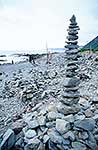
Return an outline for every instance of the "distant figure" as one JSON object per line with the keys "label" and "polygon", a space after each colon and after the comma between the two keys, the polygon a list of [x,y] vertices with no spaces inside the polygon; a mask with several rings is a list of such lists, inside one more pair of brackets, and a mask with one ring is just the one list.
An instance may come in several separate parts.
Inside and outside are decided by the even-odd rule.
{"label": "distant figure", "polygon": [[29,55],[29,61],[31,64],[33,59],[33,64],[35,64],[34,56],[33,55]]}
{"label": "distant figure", "polygon": [[12,59],[12,64],[14,64],[14,61]]}
{"label": "distant figure", "polygon": [[32,56],[33,64],[35,64],[35,60],[33,54]]}
{"label": "distant figure", "polygon": [[32,55],[29,55],[29,61],[31,64],[32,60]]}

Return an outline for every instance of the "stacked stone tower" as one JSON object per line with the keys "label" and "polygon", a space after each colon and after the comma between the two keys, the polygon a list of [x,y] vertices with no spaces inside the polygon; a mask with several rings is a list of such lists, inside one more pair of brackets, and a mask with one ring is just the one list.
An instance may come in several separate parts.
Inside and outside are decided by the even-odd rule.
{"label": "stacked stone tower", "polygon": [[[67,48],[66,53],[67,63],[66,74],[66,78],[64,82],[64,86],[63,93],[62,97],[63,97],[61,101],[64,102],[62,103],[68,106],[71,106],[71,108],[74,108],[78,106],[76,104],[78,103],[80,96],[80,94],[78,90],[79,83],[79,79],[77,77],[77,73],[79,68],[78,67],[78,63],[79,49],[78,51],[79,46],[77,45],[78,41],[76,40],[78,40],[78,36],[77,36],[79,28],[79,25],[78,27],[76,20],[76,16],[75,18],[74,14],[70,20],[71,24],[70,22],[69,29],[66,31],[68,31],[67,42],[66,40],[67,45],[64,47]],[[75,111],[79,109],[69,109],[72,110],[68,113],[76,112],[78,111]]]}

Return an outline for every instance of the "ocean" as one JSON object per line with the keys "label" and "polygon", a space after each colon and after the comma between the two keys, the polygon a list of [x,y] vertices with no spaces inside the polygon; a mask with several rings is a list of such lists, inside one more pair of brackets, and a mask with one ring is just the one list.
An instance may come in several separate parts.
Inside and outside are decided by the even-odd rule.
{"label": "ocean", "polygon": [[[15,64],[17,62],[27,61],[28,59],[28,57],[26,56],[20,56],[17,54],[42,54],[47,53],[47,50],[45,49],[42,50],[26,50],[28,51],[24,50],[26,51],[21,50],[20,52],[20,50],[16,51],[15,50],[11,51],[4,50],[0,50],[0,64],[12,63],[13,60]],[[64,48],[49,48],[48,51],[52,52],[50,53],[57,52],[64,52]]]}

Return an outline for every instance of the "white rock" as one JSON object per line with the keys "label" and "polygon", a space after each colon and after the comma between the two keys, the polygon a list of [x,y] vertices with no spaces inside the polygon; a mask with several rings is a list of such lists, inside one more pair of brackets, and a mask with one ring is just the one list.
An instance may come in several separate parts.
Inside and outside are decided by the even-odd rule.
{"label": "white rock", "polygon": [[33,130],[29,129],[25,134],[25,137],[29,139],[30,139],[36,136],[36,134],[35,130]]}
{"label": "white rock", "polygon": [[70,123],[69,122],[62,119],[56,119],[56,127],[57,131],[58,131],[62,134],[63,134],[69,130],[70,128]]}

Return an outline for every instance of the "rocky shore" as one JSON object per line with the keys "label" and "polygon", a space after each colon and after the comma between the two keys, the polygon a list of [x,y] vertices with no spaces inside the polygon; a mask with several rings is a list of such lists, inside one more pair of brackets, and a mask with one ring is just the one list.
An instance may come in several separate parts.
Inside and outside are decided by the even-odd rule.
{"label": "rocky shore", "polygon": [[71,112],[68,105],[65,110],[61,102],[62,98],[62,94],[64,89],[64,84],[66,72],[67,63],[65,59],[65,53],[58,54],[52,54],[51,64],[46,64],[46,56],[36,60],[36,66],[28,62],[19,64],[7,65],[1,65],[0,68],[0,134],[0,142],[1,150],[5,149],[20,150],[28,150],[37,149],[42,150],[46,149],[55,150],[76,150],[80,149],[87,150],[97,150],[98,148],[98,101],[98,89],[97,85],[98,81],[98,70],[97,54],[84,54],[83,52],[81,58],[79,59],[80,69],[79,75],[80,79],[79,92],[80,90],[80,98],[79,103],[80,111],[76,113]]}

